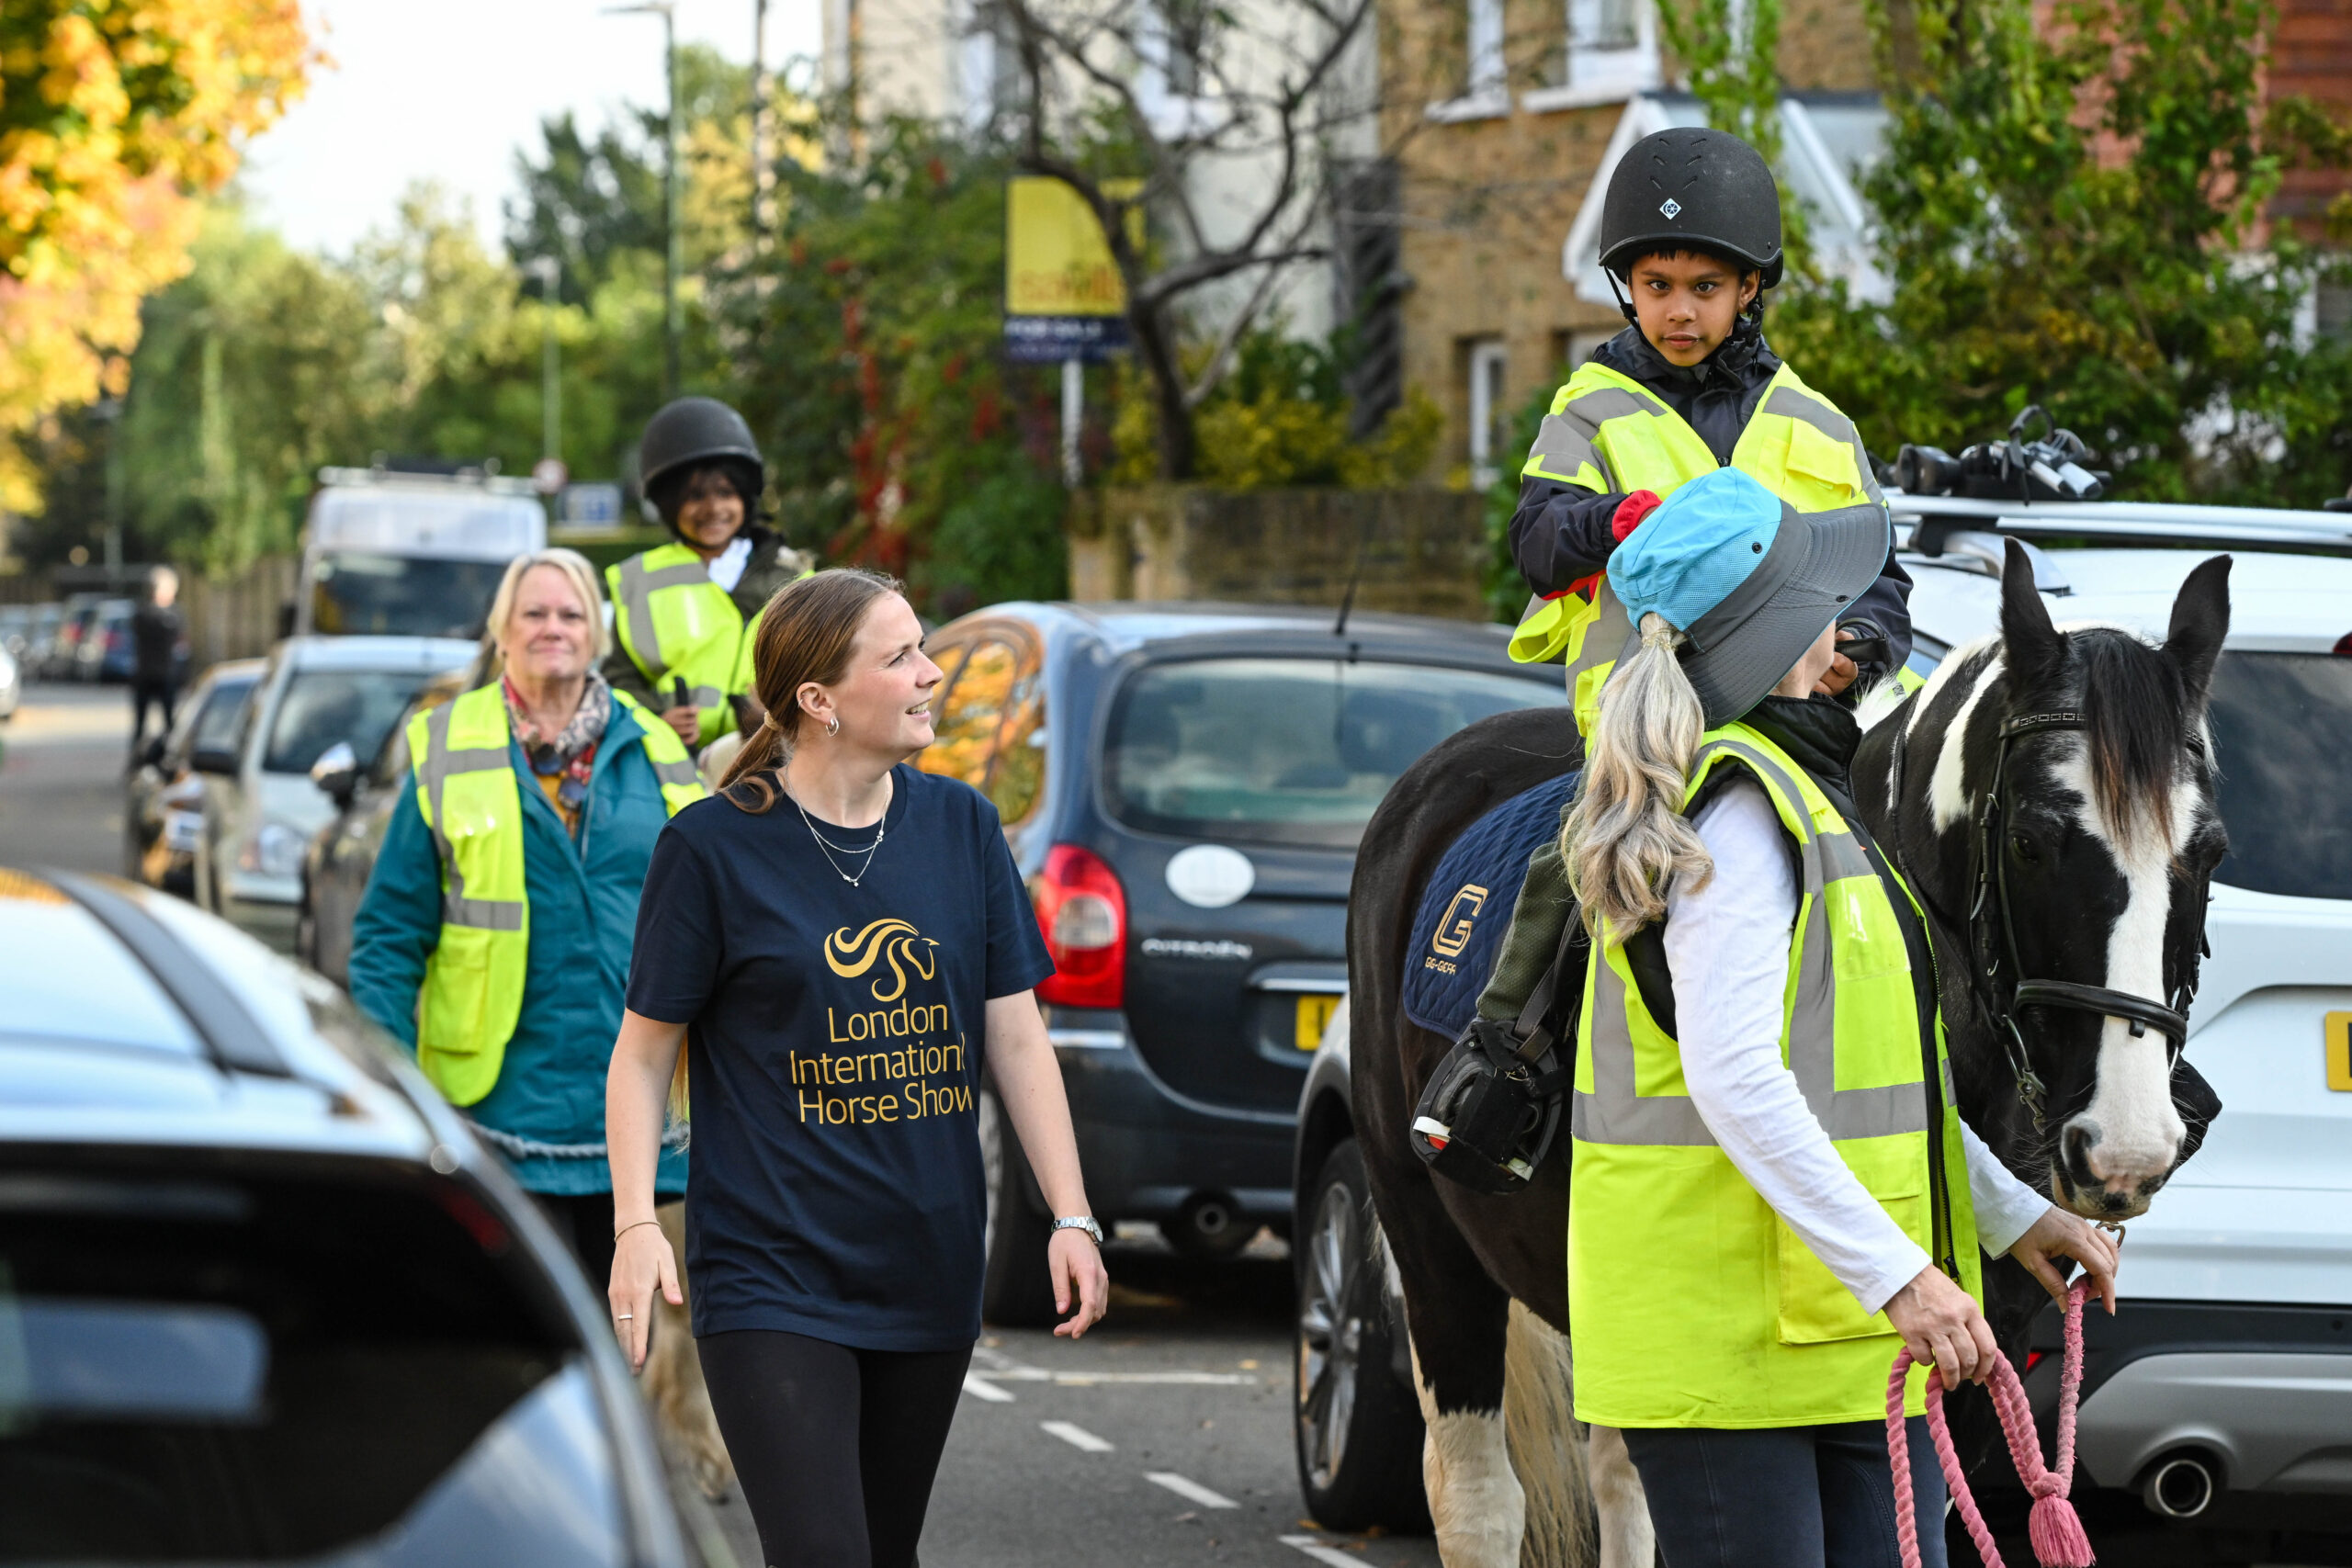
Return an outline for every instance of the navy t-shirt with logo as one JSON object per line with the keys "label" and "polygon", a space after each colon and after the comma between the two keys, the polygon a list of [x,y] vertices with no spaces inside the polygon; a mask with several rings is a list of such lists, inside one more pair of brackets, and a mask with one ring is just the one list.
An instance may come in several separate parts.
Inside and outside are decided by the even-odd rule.
{"label": "navy t-shirt with logo", "polygon": [[[881,845],[854,887],[873,829],[843,829],[804,815],[788,797],[756,816],[719,797],[694,803],[671,820],[656,845],[640,907],[627,1005],[648,1019],[687,1023],[692,1124],[686,1259],[695,1334],[779,1329],[865,1349],[960,1349],[978,1335],[986,1196],[975,1120],[988,999],[1028,990],[1054,971],[991,803],[965,784],[899,766]],[[836,846],[830,863],[814,833]]]}

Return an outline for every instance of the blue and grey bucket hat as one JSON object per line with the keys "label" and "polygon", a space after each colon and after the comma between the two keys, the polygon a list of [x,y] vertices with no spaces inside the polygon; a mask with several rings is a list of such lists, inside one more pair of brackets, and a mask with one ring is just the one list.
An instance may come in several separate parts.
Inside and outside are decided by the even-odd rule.
{"label": "blue and grey bucket hat", "polygon": [[1709,728],[1737,719],[1768,694],[1819,636],[1881,573],[1890,547],[1891,524],[1886,509],[1874,502],[1822,513],[1799,513],[1747,473],[1726,467],[1681,485],[1620,545],[1607,565],[1611,584],[1636,630],[1623,658],[1637,649],[1643,616],[1655,612],[1686,635],[1681,663],[1702,704]]}

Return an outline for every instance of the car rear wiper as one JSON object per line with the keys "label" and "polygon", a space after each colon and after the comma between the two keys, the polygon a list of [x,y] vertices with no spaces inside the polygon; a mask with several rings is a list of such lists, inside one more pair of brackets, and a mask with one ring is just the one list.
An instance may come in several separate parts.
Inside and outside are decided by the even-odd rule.
{"label": "car rear wiper", "polygon": [[128,948],[181,1011],[216,1066],[279,1078],[297,1076],[274,1045],[257,1018],[209,965],[189,952],[163,924],[130,899],[95,877],[51,869],[40,874],[84,908]]}

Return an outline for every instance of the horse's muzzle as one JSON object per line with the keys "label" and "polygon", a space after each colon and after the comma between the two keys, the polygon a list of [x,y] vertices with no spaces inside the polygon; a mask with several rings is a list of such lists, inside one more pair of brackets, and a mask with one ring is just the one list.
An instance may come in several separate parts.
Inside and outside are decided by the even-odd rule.
{"label": "horse's muzzle", "polygon": [[2180,1139],[2171,1139],[2171,1148],[2159,1158],[2151,1151],[2133,1151],[2109,1146],[2102,1138],[2098,1124],[2086,1117],[2076,1117],[2062,1129],[2059,1152],[2052,1166],[2052,1193],[2059,1206],[2092,1221],[2120,1222],[2143,1214],[2177,1167]]}

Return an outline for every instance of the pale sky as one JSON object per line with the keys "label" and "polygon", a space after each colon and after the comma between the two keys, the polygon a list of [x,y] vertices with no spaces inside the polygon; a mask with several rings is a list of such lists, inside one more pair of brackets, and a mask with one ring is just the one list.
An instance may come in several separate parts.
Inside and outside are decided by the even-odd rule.
{"label": "pale sky", "polygon": [[[390,224],[400,195],[413,179],[432,178],[470,201],[477,228],[494,244],[502,230],[501,198],[513,193],[514,152],[521,145],[537,146],[540,119],[571,107],[592,133],[625,102],[657,107],[664,101],[660,17],[600,14],[623,0],[304,0],[303,9],[335,65],[315,73],[305,99],[250,148],[242,180],[260,216],[299,247],[343,253],[371,229]],[[676,0],[678,39],[709,43],[735,61],[750,60],[753,23],[753,0]],[[772,65],[818,53],[822,0],[769,0],[766,53]]]}

